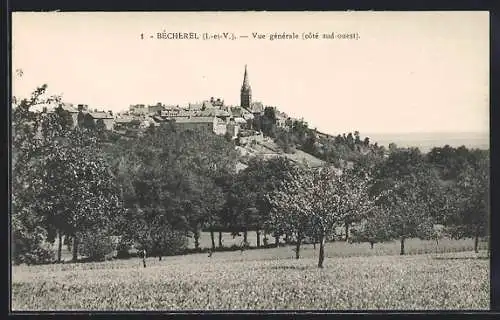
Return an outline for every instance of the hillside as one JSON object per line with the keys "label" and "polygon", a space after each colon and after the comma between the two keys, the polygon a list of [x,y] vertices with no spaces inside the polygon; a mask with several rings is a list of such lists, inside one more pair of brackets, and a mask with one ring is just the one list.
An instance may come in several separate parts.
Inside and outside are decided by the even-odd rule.
{"label": "hillside", "polygon": [[281,156],[285,157],[296,163],[305,163],[311,167],[316,167],[324,165],[326,162],[301,150],[296,150],[292,153],[285,153],[282,148],[275,143],[271,138],[264,138],[261,140],[251,140],[254,141],[241,146],[237,146],[236,148],[240,153],[242,157],[240,167],[250,158],[255,157],[261,157],[265,159]]}

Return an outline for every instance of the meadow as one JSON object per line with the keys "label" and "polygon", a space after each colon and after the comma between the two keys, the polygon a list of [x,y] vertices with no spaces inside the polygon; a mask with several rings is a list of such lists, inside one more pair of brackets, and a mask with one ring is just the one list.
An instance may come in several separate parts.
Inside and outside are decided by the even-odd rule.
{"label": "meadow", "polygon": [[[210,258],[206,253],[166,257],[160,261],[155,258],[147,258],[147,268],[143,268],[141,259],[136,258],[95,263],[71,263],[36,266],[13,266],[12,271],[12,310],[186,310],[303,309],[336,310],[371,309],[392,310],[413,309],[428,310],[439,309],[489,309],[489,260],[484,250],[477,254],[469,251],[462,252],[397,255],[397,242],[376,244],[373,250],[366,244],[350,244],[343,242],[327,243],[325,269],[316,268],[318,250],[307,244],[301,251],[301,259],[295,260],[293,246],[230,252],[216,252]],[[448,240],[441,244],[443,251],[459,251],[460,242]],[[411,240],[407,246],[408,250],[417,250],[420,240]],[[420,249],[425,246],[420,241]]]}
{"label": "meadow", "polygon": [[[361,255],[365,256],[378,255],[396,255],[400,253],[400,243],[398,240],[375,244],[373,250],[368,243],[347,243],[344,241],[339,241],[331,242],[326,245],[327,252],[332,256],[356,256]],[[447,238],[442,238],[438,243],[434,240],[407,239],[405,242],[405,252],[408,254],[443,253],[469,251],[474,251],[474,239],[466,239],[454,240]],[[234,237],[229,233],[223,233],[223,243],[224,247],[241,246],[243,239],[242,233],[238,236]],[[209,232],[201,232],[199,242],[201,248],[211,248],[211,240]],[[248,232],[247,240],[251,247],[256,247],[257,243],[256,232]],[[487,250],[487,243],[483,241],[479,241],[479,249]],[[188,238],[188,248],[194,249],[194,238]],[[270,245],[275,243],[275,237],[268,236],[268,241]],[[214,234],[216,247],[218,244],[218,233]],[[286,250],[282,250],[280,256],[286,256]],[[280,243],[284,244],[284,237],[280,237]],[[263,243],[261,234],[261,244]],[[305,248],[312,247],[306,245]],[[264,256],[266,251],[262,251]],[[340,230],[336,233],[341,234]]]}

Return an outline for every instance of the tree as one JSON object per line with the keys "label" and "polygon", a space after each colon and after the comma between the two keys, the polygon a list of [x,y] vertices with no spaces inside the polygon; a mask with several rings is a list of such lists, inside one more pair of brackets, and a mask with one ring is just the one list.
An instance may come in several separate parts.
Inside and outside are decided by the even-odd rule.
{"label": "tree", "polygon": [[237,175],[235,183],[231,191],[233,200],[229,202],[239,214],[236,218],[238,224],[243,230],[245,240],[247,231],[251,230],[255,230],[257,234],[257,246],[260,247],[260,240],[261,232],[268,233],[277,230],[267,223],[270,218],[270,214],[272,207],[265,195],[275,190],[286,177],[286,173],[292,166],[291,162],[287,159],[283,157],[277,157],[266,160],[258,158],[254,158],[249,161],[248,167]]}
{"label": "tree", "polygon": [[302,240],[305,238],[306,230],[310,223],[310,218],[306,212],[300,208],[291,200],[294,196],[298,196],[299,189],[299,185],[294,185],[293,182],[306,174],[305,169],[294,165],[287,173],[289,179],[283,180],[278,188],[268,191],[267,198],[272,207],[270,218],[270,223],[276,231],[276,232],[288,234],[295,236],[296,242],[296,259],[300,259],[300,248]]}
{"label": "tree", "polygon": [[[13,188],[16,205],[20,212],[31,212],[46,232],[45,239],[52,243],[57,233],[59,237],[58,261],[61,257],[62,235],[71,235],[75,242],[73,246],[73,259],[76,260],[78,249],[77,243],[78,233],[92,227],[104,227],[116,212],[117,197],[115,193],[114,181],[106,162],[103,158],[94,136],[85,130],[72,130],[72,120],[68,113],[61,108],[60,97],[41,98],[47,89],[45,85],[36,90],[30,100],[24,100],[14,110],[15,136],[13,146],[15,150],[14,165],[15,182]],[[46,105],[57,104],[54,112],[34,112],[29,109],[38,104]],[[21,223],[24,219],[16,219]]]}
{"label": "tree", "polygon": [[52,261],[52,253],[41,245],[49,236],[53,236],[53,228],[50,228],[47,215],[48,211],[39,212],[36,207],[37,193],[35,182],[39,177],[43,164],[40,160],[44,142],[42,133],[46,132],[42,126],[42,120],[46,113],[37,112],[32,109],[38,106],[46,106],[59,103],[61,99],[57,96],[45,97],[47,85],[42,85],[33,92],[30,98],[21,100],[13,98],[12,131],[13,131],[12,144],[12,200],[11,204],[13,259],[15,263],[36,263]]}
{"label": "tree", "polygon": [[388,222],[389,215],[388,215],[382,211],[384,209],[377,207],[369,213],[363,220],[361,224],[352,229],[352,236],[350,239],[351,242],[368,242],[372,250],[374,245],[376,243],[387,241],[392,238],[390,234],[387,227],[389,224],[389,220]]}
{"label": "tree", "polygon": [[345,230],[345,240],[347,243],[349,236],[349,227],[353,224],[361,221],[366,213],[365,211],[360,210],[364,206],[359,204],[362,204],[367,201],[369,194],[369,190],[371,187],[372,180],[367,171],[364,170],[360,167],[355,167],[352,169],[345,169],[343,173],[339,176],[338,181],[343,187],[338,190],[338,195],[344,200],[343,205],[341,208],[343,210],[342,214],[344,217],[343,222]]}
{"label": "tree", "polygon": [[47,146],[43,155],[43,168],[39,177],[33,182],[37,191],[35,204],[37,209],[53,212],[49,218],[55,228],[61,232],[73,237],[73,260],[77,260],[78,248],[78,233],[94,227],[105,229],[115,215],[119,213],[119,194],[109,167],[93,138],[89,137],[85,131],[74,130],[54,144]]}
{"label": "tree", "polygon": [[431,150],[426,156],[426,160],[432,165],[436,168],[442,180],[452,180],[456,181],[460,173],[465,170],[472,155],[465,147],[461,147],[456,149],[447,145],[443,147],[436,147]]}
{"label": "tree", "polygon": [[[288,219],[303,222],[307,221],[306,225],[310,225],[317,235],[320,246],[318,261],[318,267],[322,269],[324,258],[324,249],[326,237],[334,232],[335,227],[342,223],[346,217],[353,208],[361,212],[366,212],[372,210],[376,199],[372,200],[367,196],[360,196],[367,191],[363,188],[353,188],[346,194],[343,189],[350,188],[344,183],[349,180],[350,171],[341,173],[333,167],[329,166],[316,169],[308,168],[289,171],[289,178],[269,198],[276,211],[280,210],[289,212]],[[287,225],[294,225],[291,220]]]}
{"label": "tree", "polygon": [[425,164],[418,149],[399,149],[392,152],[385,163],[383,163],[380,169],[375,189],[393,190],[385,195],[378,201],[386,216],[385,220],[387,224],[388,233],[387,238],[400,239],[400,254],[405,255],[405,240],[412,237],[427,238],[432,231],[440,210],[438,203],[441,195],[441,191],[435,175],[431,168]]}
{"label": "tree", "polygon": [[390,153],[396,152],[398,149],[398,145],[397,147],[396,143],[391,142],[388,147]]}
{"label": "tree", "polygon": [[276,119],[275,109],[272,107],[265,107],[264,112],[264,113],[261,119],[262,123],[262,131],[265,136],[266,136],[275,137]]}
{"label": "tree", "polygon": [[280,128],[277,131],[277,133],[275,141],[285,153],[294,153],[294,149],[295,145],[291,134],[287,131]]}
{"label": "tree", "polygon": [[202,228],[208,225],[212,228],[218,223],[218,216],[225,201],[223,191],[225,179],[235,170],[235,156],[233,146],[221,137],[196,131],[187,131],[177,132],[175,127],[166,126],[153,129],[143,137],[132,141],[128,147],[117,151],[123,158],[120,179],[125,191],[125,206],[131,216],[137,215],[136,225],[142,225],[142,229],[122,227],[130,233],[128,237],[149,246],[161,257],[161,253],[164,249],[163,243],[172,235],[182,231],[184,236],[191,233],[195,240],[195,247],[199,249],[199,235]]}
{"label": "tree", "polygon": [[455,238],[474,237],[474,251],[478,252],[479,237],[488,235],[489,217],[489,163],[488,154],[485,152],[476,151],[475,159],[470,161],[464,170],[458,175],[455,187],[455,198],[454,209],[448,217],[447,222],[448,232]]}

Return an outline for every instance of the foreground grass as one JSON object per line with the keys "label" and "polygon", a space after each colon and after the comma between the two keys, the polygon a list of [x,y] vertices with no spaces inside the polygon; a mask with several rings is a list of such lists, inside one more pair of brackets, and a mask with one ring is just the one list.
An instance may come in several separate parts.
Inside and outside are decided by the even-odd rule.
{"label": "foreground grass", "polygon": [[[210,259],[206,254],[198,254],[165,258],[161,261],[148,259],[148,268],[142,268],[140,259],[135,259],[97,263],[13,267],[12,280],[12,310],[157,310],[204,309],[215,310],[260,309],[328,309],[332,310],[363,309],[489,309],[489,259],[478,259],[478,255],[471,252],[404,256],[336,257],[327,258],[324,269],[317,269],[313,249],[305,250],[305,258],[298,260],[290,259],[290,248],[215,253]],[[483,251],[479,256],[486,256]]]}

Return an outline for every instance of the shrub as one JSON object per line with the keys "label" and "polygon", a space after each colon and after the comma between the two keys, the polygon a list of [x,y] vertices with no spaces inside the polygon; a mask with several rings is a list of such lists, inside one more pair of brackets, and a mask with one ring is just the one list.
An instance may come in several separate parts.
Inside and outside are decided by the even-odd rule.
{"label": "shrub", "polygon": [[184,251],[188,246],[188,240],[184,232],[180,231],[174,231],[169,232],[161,249],[162,253],[167,256],[171,255],[175,255],[180,253]]}
{"label": "shrub", "polygon": [[80,245],[79,250],[81,255],[85,256],[91,261],[102,261],[106,259],[108,255],[112,253],[116,246],[115,240],[110,236],[103,232],[93,230],[85,232],[80,235]]}
{"label": "shrub", "polygon": [[131,244],[129,241],[121,240],[118,244],[116,249],[117,251],[117,253],[116,258],[121,259],[125,259],[131,257],[131,255],[129,251],[131,248]]}
{"label": "shrub", "polygon": [[188,240],[184,231],[173,230],[169,227],[165,227],[162,231],[154,234],[154,238],[148,238],[138,241],[137,249],[140,250],[146,249],[148,256],[166,256],[175,255],[183,252],[187,249],[188,245]]}
{"label": "shrub", "polygon": [[30,228],[15,216],[13,216],[12,223],[12,262],[15,264],[40,264],[51,263],[56,259],[53,251],[47,248],[44,248],[42,244],[46,233],[44,229],[38,226]]}

